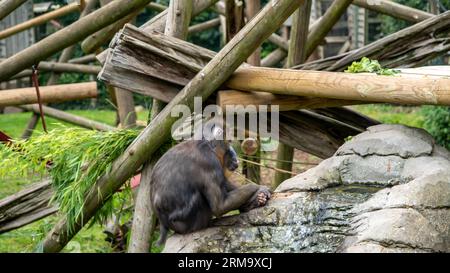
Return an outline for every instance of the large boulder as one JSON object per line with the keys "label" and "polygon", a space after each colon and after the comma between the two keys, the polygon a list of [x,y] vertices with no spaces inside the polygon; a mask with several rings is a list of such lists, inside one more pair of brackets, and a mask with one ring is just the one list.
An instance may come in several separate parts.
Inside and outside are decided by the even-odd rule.
{"label": "large boulder", "polygon": [[163,252],[450,252],[450,153],[445,149],[436,145],[432,137],[424,130],[398,125],[377,125],[354,137],[339,148],[333,157],[325,160],[316,167],[283,182],[278,188],[267,206],[237,215],[223,217],[214,221],[212,227],[191,234],[170,236]]}

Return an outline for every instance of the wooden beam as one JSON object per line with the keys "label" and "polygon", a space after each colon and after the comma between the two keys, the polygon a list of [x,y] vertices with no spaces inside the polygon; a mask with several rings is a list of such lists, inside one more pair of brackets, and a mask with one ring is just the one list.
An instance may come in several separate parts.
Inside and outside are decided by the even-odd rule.
{"label": "wooden beam", "polygon": [[233,90],[222,90],[218,91],[217,100],[217,105],[223,109],[227,106],[241,105],[245,107],[252,105],[258,106],[261,105],[279,105],[279,111],[287,111],[303,109],[312,109],[330,107],[334,107],[350,105],[365,104],[366,102],[350,100],[340,100],[323,98],[313,97],[304,97],[284,95],[279,95],[266,92],[249,92]]}
{"label": "wooden beam", "polygon": [[66,15],[73,12],[78,11],[82,9],[80,5],[75,2],[55,10],[29,20],[4,30],[0,32],[0,40],[6,38],[15,34],[23,31],[32,27],[36,27],[49,21]]}
{"label": "wooden beam", "polygon": [[150,2],[150,0],[123,0],[121,1],[115,1],[105,7],[101,8],[66,27],[58,31],[16,54],[10,57],[0,64],[0,81],[3,81],[25,69],[47,58],[61,50],[83,39],[89,35],[112,23],[135,10],[139,10]]}
{"label": "wooden beam", "polygon": [[[41,99],[43,103],[49,103],[83,99],[97,97],[97,82],[86,82],[88,83],[65,84],[61,85],[45,86],[40,87]],[[7,90],[2,90],[0,93],[0,107],[37,103],[36,89],[33,86],[28,88],[13,89]]]}
{"label": "wooden beam", "polygon": [[68,60],[68,63],[77,64],[95,63],[97,61],[96,56],[95,54],[90,54],[88,55],[83,56],[76,58],[75,58]]}
{"label": "wooden beam", "polygon": [[28,0],[3,0],[1,1],[0,2],[0,20],[2,20],[12,12],[20,6],[25,2]]}
{"label": "wooden beam", "polygon": [[404,104],[423,105],[427,104],[438,105],[450,105],[450,79],[438,76],[425,76],[410,74],[402,74],[394,76],[382,76],[374,74],[364,73],[360,74],[356,73],[331,72],[266,68],[260,68],[254,67],[250,69],[246,68],[242,68],[235,72],[231,78],[226,82],[226,86],[230,88],[245,91],[260,91],[286,95],[303,96],[311,96],[334,99],[353,100],[357,100],[369,102],[378,102],[400,104]]}
{"label": "wooden beam", "polygon": [[[101,131],[110,131],[115,129],[115,127],[110,126],[106,124],[95,121],[63,111],[46,106],[42,106],[43,112],[45,115],[59,120],[79,126],[84,128],[96,130]],[[39,106],[35,104],[36,105],[22,105],[17,107],[29,111],[40,115]]]}
{"label": "wooden beam", "polygon": [[123,183],[169,138],[172,125],[178,119],[170,115],[174,106],[182,104],[192,108],[194,101],[194,97],[201,97],[205,100],[250,56],[252,52],[294,12],[303,1],[299,0],[280,0],[268,5],[239,32],[192,80],[141,133],[122,155],[113,162],[111,171],[101,177],[93,187],[98,190],[93,191],[86,197],[86,201],[82,211],[83,217],[75,220],[75,226],[69,230],[64,216],[49,233],[43,243],[43,252],[56,252],[61,250],[68,242],[94,214],[111,195],[120,188]]}
{"label": "wooden beam", "polygon": [[394,2],[396,1],[382,0],[378,0],[374,3],[373,1],[369,0],[354,0],[352,4],[383,14],[387,15],[410,22],[415,23],[428,19],[434,15],[430,13],[404,5]]}

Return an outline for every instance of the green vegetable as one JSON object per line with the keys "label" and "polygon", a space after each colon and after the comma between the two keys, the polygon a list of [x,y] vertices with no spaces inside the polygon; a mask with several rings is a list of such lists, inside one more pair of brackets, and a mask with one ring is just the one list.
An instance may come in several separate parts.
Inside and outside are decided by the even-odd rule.
{"label": "green vegetable", "polygon": [[366,72],[371,73],[375,73],[379,75],[382,75],[391,76],[396,74],[400,71],[386,68],[382,68],[380,64],[377,60],[372,60],[366,57],[364,57],[358,62],[354,62],[349,66],[345,72],[350,73],[362,73]]}

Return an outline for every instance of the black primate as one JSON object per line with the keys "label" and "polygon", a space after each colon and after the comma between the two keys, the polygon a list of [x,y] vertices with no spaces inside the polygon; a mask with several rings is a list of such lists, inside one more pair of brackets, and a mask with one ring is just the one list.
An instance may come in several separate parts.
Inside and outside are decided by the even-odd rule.
{"label": "black primate", "polygon": [[160,245],[164,243],[169,229],[181,234],[189,233],[207,227],[213,216],[218,217],[229,211],[237,209],[247,211],[253,208],[265,205],[270,196],[268,188],[254,184],[247,184],[238,188],[227,180],[227,173],[234,170],[239,166],[236,154],[228,141],[220,140],[202,140],[189,140],[176,145],[164,154],[155,165],[153,171],[151,179],[151,200],[152,208],[160,222]]}

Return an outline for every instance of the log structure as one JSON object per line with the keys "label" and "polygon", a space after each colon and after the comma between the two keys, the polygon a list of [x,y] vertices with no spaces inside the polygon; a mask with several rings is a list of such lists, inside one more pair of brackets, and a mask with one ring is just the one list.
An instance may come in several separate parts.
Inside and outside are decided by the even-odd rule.
{"label": "log structure", "polygon": [[0,200],[0,234],[6,232],[16,229],[43,218],[58,211],[58,207],[49,204],[51,197],[53,194],[53,190],[51,186],[51,181],[47,180],[28,187],[25,189],[15,194]]}
{"label": "log structure", "polygon": [[[81,83],[46,86],[40,87],[41,103],[48,103],[59,102],[97,97],[97,82],[88,82],[86,83]],[[12,106],[37,103],[36,89],[33,86],[28,88],[13,89],[7,90],[2,90],[0,93],[0,107],[7,106]]]}
{"label": "log structure", "polygon": [[204,67],[142,132],[120,157],[114,161],[110,172],[101,177],[94,186],[97,190],[88,195],[84,204],[82,218],[75,219],[75,226],[69,230],[65,217],[61,219],[49,233],[43,243],[43,252],[55,252],[61,250],[67,243],[87,222],[102,205],[104,200],[117,191],[120,187],[164,142],[170,135],[171,127],[177,118],[171,116],[172,108],[181,103],[193,108],[194,97],[201,97],[205,100],[250,56],[252,52],[292,14],[303,1],[299,0],[279,0],[267,5]]}
{"label": "log structure", "polygon": [[33,65],[47,58],[61,50],[83,39],[89,35],[105,27],[121,18],[127,14],[140,9],[151,1],[149,0],[123,0],[121,1],[115,1],[108,5],[95,11],[66,27],[54,33],[40,41],[16,54],[10,57],[0,64],[0,81],[3,81],[25,69],[29,68]]}

